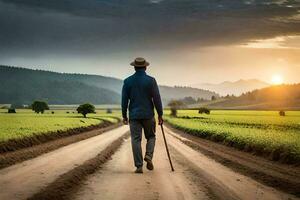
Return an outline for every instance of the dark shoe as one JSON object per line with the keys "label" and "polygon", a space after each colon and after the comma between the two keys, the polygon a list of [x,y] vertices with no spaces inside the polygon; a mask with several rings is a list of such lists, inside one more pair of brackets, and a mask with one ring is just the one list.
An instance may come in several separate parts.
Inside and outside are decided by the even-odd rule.
{"label": "dark shoe", "polygon": [[146,166],[148,170],[153,170],[154,168],[154,166],[152,160],[149,156],[146,155],[144,159],[147,163],[147,166]]}
{"label": "dark shoe", "polygon": [[143,168],[142,167],[138,167],[137,169],[136,167],[135,173],[143,173]]}

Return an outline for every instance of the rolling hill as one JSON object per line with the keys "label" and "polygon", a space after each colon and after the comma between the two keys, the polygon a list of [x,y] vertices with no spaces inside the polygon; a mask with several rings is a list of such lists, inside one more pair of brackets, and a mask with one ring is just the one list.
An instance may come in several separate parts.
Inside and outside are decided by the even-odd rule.
{"label": "rolling hill", "polygon": [[[38,99],[47,101],[50,104],[77,104],[86,102],[90,102],[94,104],[119,104],[120,102],[121,95],[120,95],[123,82],[121,79],[97,75],[77,74],[61,73],[39,70],[34,70],[25,68],[5,66],[0,66],[0,77],[1,81],[0,88],[0,104],[7,104],[13,103],[20,104],[29,104],[34,100]],[[162,99],[165,104],[172,99],[185,98],[183,97],[191,96],[196,99],[199,98],[210,99],[212,95],[219,96],[216,93],[205,90],[186,87],[179,87],[159,86],[160,88]]]}
{"label": "rolling hill", "polygon": [[224,96],[228,95],[226,94],[233,95],[231,94],[238,96],[242,94],[243,93],[248,92],[257,89],[265,88],[271,85],[267,83],[259,80],[257,79],[253,79],[245,80],[241,79],[239,80],[234,82],[226,81],[219,84],[213,84],[207,83],[197,84],[193,85],[193,87],[206,89],[217,92],[218,93]]}
{"label": "rolling hill", "polygon": [[238,97],[226,99],[221,99],[215,102],[209,102],[206,106],[217,109],[249,109],[272,110],[277,109],[290,110],[300,110],[300,83],[296,84],[286,85],[271,86],[266,88],[252,91]]}

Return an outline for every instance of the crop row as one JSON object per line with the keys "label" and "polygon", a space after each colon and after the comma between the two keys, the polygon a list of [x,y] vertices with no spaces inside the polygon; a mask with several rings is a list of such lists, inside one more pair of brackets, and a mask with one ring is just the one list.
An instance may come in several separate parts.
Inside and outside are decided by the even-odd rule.
{"label": "crop row", "polygon": [[[282,120],[282,123],[278,123],[279,116],[275,115],[267,115],[269,124],[262,119],[258,119],[267,117],[258,112],[254,120],[249,119],[249,116],[245,115],[237,115],[233,118],[230,111],[226,112],[221,115],[216,115],[212,114],[210,117],[197,115],[195,113],[190,111],[186,112],[182,111],[181,116],[193,116],[190,118],[176,117],[166,117],[166,121],[174,127],[199,137],[206,138],[219,142],[222,142],[227,145],[243,150],[253,152],[257,154],[266,156],[274,160],[279,160],[290,163],[300,162],[300,133],[299,131],[300,117],[295,116],[287,121]],[[272,117],[275,123],[272,124]],[[193,117],[198,116],[198,119]],[[188,114],[193,113],[192,115]]]}

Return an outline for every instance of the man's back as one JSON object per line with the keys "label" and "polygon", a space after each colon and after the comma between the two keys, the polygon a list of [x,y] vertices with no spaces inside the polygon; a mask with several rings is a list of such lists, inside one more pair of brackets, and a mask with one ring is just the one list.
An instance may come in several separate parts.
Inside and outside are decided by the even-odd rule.
{"label": "man's back", "polygon": [[153,77],[147,75],[145,70],[141,69],[136,71],[136,73],[124,80],[124,83],[122,91],[122,109],[123,117],[127,115],[127,107],[129,101],[129,119],[151,119],[154,115],[154,105],[158,113],[158,115],[162,115],[162,105],[158,88],[156,81]]}
{"label": "man's back", "polygon": [[[124,83],[122,91],[122,106],[123,124],[130,124],[131,141],[133,153],[134,163],[136,168],[135,173],[143,173],[143,160],[145,161],[147,162],[147,170],[153,170],[154,166],[152,161],[155,145],[156,137],[155,133],[155,129],[156,125],[154,115],[154,107],[156,108],[158,115],[158,124],[162,126],[163,120],[162,116],[163,112],[162,105],[158,87],[156,81],[153,77],[149,76],[145,72],[149,63],[143,58],[136,58],[130,65],[134,66],[136,73],[124,80]],[[142,135],[142,130],[144,130],[145,138],[147,139],[145,157],[143,158],[141,145]],[[129,120],[128,122],[127,113],[128,103],[129,105]]]}

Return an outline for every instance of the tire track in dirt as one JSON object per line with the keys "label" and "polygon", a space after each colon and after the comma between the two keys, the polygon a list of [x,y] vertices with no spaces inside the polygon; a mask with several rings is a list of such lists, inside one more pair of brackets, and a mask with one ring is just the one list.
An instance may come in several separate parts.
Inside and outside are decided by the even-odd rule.
{"label": "tire track in dirt", "polygon": [[94,137],[75,143],[63,147],[35,158],[0,170],[0,199],[11,200],[18,199],[26,199],[38,192],[46,186],[50,184],[62,175],[82,164],[86,161],[95,157],[114,141],[123,136],[128,130],[128,126],[123,126]]}
{"label": "tire track in dirt", "polygon": [[226,191],[227,194],[233,195],[233,198],[249,200],[258,199],[270,199],[274,200],[279,199],[284,199],[289,200],[298,198],[292,195],[281,192],[273,188],[269,187],[257,182],[249,177],[239,174],[235,172],[203,154],[197,151],[186,145],[179,140],[174,137],[174,133],[168,128],[165,129],[168,134],[169,144],[179,153],[183,155],[187,160],[195,166],[194,168],[212,185],[216,185],[218,187],[215,189],[221,188]]}

